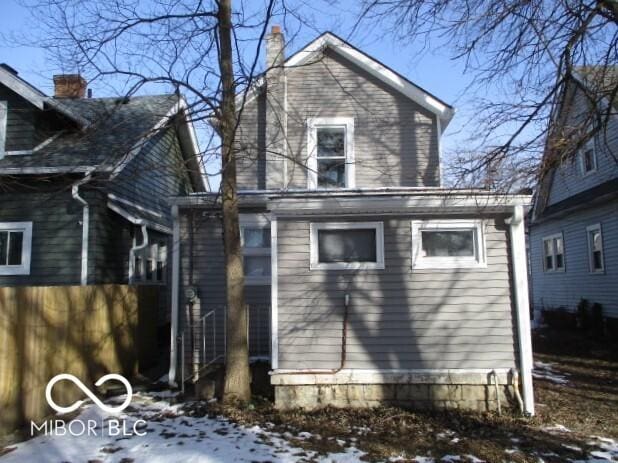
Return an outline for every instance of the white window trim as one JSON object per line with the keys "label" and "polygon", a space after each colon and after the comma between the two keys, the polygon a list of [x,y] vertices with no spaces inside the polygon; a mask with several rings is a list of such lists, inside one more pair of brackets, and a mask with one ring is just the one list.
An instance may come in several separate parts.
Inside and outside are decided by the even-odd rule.
{"label": "white window trim", "polygon": [[307,119],[307,142],[308,162],[307,188],[313,190],[318,189],[317,145],[317,129],[328,127],[341,127],[345,128],[345,147],[346,151],[345,156],[345,188],[355,188],[355,162],[354,139],[354,117],[319,117]]}
{"label": "white window trim", "polygon": [[[588,141],[587,141],[583,148],[580,152],[578,158],[579,156],[580,172],[583,177],[589,176],[597,171],[597,155],[595,147],[594,138]],[[585,171],[585,159],[584,155],[585,151],[590,149],[592,150],[592,154],[593,168],[589,171]]]}
{"label": "white window trim", "polygon": [[[415,220],[411,221],[412,238],[412,269],[448,269],[471,268],[487,268],[485,238],[484,233],[485,225],[483,220],[469,220],[451,219],[449,220]],[[422,256],[422,231],[429,230],[455,231],[475,229],[475,257],[469,257],[447,256],[445,257],[426,257]]]}
{"label": "white window trim", "polygon": [[[566,247],[564,237],[562,232],[542,237],[542,255],[543,261],[542,263],[544,272],[547,273],[566,272]],[[556,268],[556,249],[554,245],[554,240],[560,238],[562,242],[563,250],[562,257],[563,255],[563,264],[561,268]],[[552,245],[552,254],[553,268],[548,270],[546,266],[545,243],[547,241],[551,241]]]}
{"label": "white window trim", "polygon": [[[260,256],[269,257],[272,259],[272,248],[244,248],[244,228],[260,228],[265,229],[271,227],[271,223],[268,217],[263,214],[240,214],[240,229],[241,243],[243,256]],[[251,276],[245,275],[245,285],[252,286],[266,286],[271,285],[272,276]]]}
{"label": "white window trim", "polygon": [[30,275],[31,259],[32,235],[32,222],[2,222],[0,225],[0,231],[8,231],[23,232],[22,251],[22,261],[21,265],[0,265],[0,275]]}
{"label": "white window trim", "polygon": [[[586,227],[587,243],[588,249],[588,253],[589,273],[594,274],[605,274],[605,261],[604,248],[602,228],[600,222]],[[592,246],[593,244],[590,238],[590,231],[598,231],[600,235],[601,247],[601,251],[602,269],[594,269],[593,260],[593,251]]]}
{"label": "white window trim", "polygon": [[[383,222],[342,222],[338,223],[326,222],[310,223],[310,270],[344,270],[367,269],[376,269],[380,270],[385,268],[384,255],[384,229]],[[318,230],[354,230],[356,229],[375,229],[376,233],[376,262],[345,262],[323,263],[319,263]]]}
{"label": "white window trim", "polygon": [[7,101],[0,101],[0,160],[4,157],[6,153],[5,149],[6,147],[6,134],[7,130],[8,110]]}

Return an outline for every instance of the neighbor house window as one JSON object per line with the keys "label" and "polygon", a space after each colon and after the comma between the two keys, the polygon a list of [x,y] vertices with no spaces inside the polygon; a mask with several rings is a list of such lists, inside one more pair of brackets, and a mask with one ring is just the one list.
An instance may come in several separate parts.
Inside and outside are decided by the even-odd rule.
{"label": "neighbor house window", "polygon": [[0,224],[0,275],[28,275],[30,272],[32,229],[32,222],[5,222]]}
{"label": "neighbor house window", "polygon": [[412,221],[412,267],[417,269],[448,268],[470,268],[486,266],[483,222],[476,220],[428,220],[426,221]]}
{"label": "neighbor house window", "polygon": [[557,271],[565,271],[564,242],[563,235],[560,233],[543,238],[543,259],[544,271],[548,272]]}
{"label": "neighbor house window", "polygon": [[589,268],[592,273],[604,273],[604,263],[603,244],[601,228],[600,224],[596,224],[591,226],[587,227],[589,263]]}
{"label": "neighbor house window", "polygon": [[589,140],[586,144],[580,153],[580,162],[581,170],[583,175],[587,175],[595,171],[597,167],[596,164],[596,155],[594,147],[594,140]]}
{"label": "neighbor house window", "polygon": [[163,242],[156,242],[148,245],[144,248],[134,252],[132,270],[130,279],[133,283],[152,284],[164,284],[166,279],[167,257],[167,245]]}
{"label": "neighbor house window", "polygon": [[269,223],[267,219],[261,216],[248,216],[241,218],[241,240],[243,248],[243,264],[245,276],[245,283],[248,285],[269,285],[271,281],[271,232]]}
{"label": "neighbor house window", "polygon": [[336,118],[312,118],[308,120],[308,189],[347,188],[355,188],[354,149],[354,118],[334,117]]}
{"label": "neighbor house window", "polygon": [[310,265],[311,269],[384,269],[384,234],[382,222],[350,222],[348,223],[312,223],[310,227],[310,246],[311,260]]}

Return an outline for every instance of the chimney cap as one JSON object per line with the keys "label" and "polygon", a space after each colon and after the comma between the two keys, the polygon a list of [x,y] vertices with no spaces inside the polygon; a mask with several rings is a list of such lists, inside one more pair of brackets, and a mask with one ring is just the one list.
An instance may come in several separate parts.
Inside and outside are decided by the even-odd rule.
{"label": "chimney cap", "polygon": [[280,25],[273,25],[271,31],[272,34],[281,34],[281,29]]}

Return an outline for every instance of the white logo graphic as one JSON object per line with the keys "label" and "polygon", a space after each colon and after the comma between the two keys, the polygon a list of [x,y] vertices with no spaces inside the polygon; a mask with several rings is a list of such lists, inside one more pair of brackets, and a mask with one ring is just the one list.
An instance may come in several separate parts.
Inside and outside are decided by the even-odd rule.
{"label": "white logo graphic", "polygon": [[120,412],[126,408],[130,403],[132,399],[132,388],[128,380],[119,374],[108,374],[101,377],[94,385],[98,387],[110,380],[116,380],[122,383],[126,389],[126,398],[122,404],[116,407],[111,407],[104,404],[75,376],[70,374],[59,374],[52,378],[47,384],[45,392],[46,399],[49,405],[60,414],[64,414],[72,412],[78,409],[85,401],[79,400],[67,407],[62,407],[55,403],[51,395],[52,390],[56,383],[65,380],[71,381],[78,387],[101,409],[106,412],[111,414]]}

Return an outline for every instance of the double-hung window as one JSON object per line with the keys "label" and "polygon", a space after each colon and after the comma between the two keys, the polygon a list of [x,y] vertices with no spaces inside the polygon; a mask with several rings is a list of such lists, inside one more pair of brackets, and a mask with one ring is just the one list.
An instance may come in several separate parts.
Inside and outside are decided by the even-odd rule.
{"label": "double-hung window", "polygon": [[419,269],[477,268],[486,266],[486,259],[483,222],[479,220],[427,220],[425,221],[412,221],[412,268]]}
{"label": "double-hung window", "polygon": [[384,269],[384,234],[382,222],[348,222],[346,223],[312,223],[310,227],[310,250],[311,256],[310,269],[332,269],[336,270],[357,269]]}
{"label": "double-hung window", "polygon": [[308,120],[308,189],[355,188],[354,151],[354,118],[335,117],[333,118],[312,118]]}
{"label": "double-hung window", "polygon": [[600,223],[587,227],[588,250],[589,260],[589,269],[591,273],[604,273],[604,261],[603,244],[601,227]]}
{"label": "double-hung window", "polygon": [[32,222],[5,222],[0,224],[0,275],[28,275],[30,272],[32,229]]}
{"label": "double-hung window", "polygon": [[245,276],[245,283],[248,285],[269,285],[271,282],[271,231],[269,223],[264,217],[256,216],[247,218],[241,217],[241,237],[243,257],[243,264]]}
{"label": "double-hung window", "polygon": [[565,269],[564,246],[564,241],[562,233],[559,233],[543,238],[543,264],[545,272],[564,271]]}

